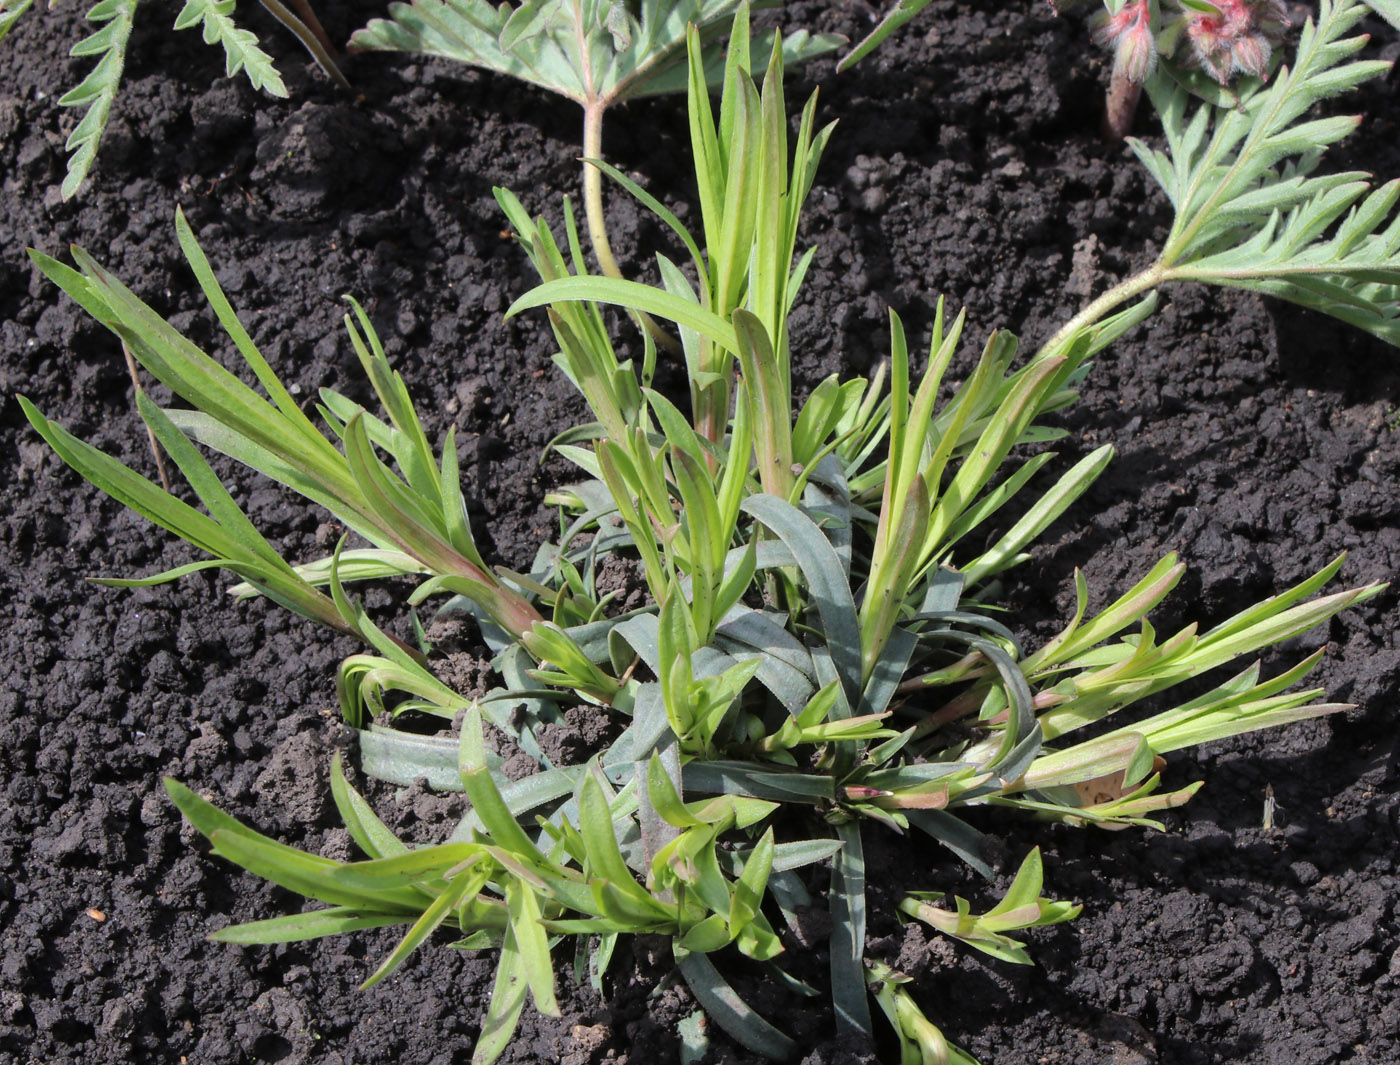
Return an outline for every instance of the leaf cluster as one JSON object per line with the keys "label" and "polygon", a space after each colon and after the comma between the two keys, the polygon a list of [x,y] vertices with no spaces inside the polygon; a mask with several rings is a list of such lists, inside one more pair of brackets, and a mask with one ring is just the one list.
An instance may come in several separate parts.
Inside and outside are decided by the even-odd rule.
{"label": "leaf cluster", "polygon": [[[872,1036],[871,999],[895,1028],[904,1062],[968,1061],[918,1008],[901,974],[866,958],[866,841],[874,831],[926,837],[992,879],[969,808],[1007,806],[1076,825],[1151,826],[1200,786],[1163,790],[1164,755],[1185,746],[1338,711],[1315,690],[1291,691],[1321,655],[1266,678],[1256,656],[1379,592],[1378,585],[1319,595],[1343,560],[1212,627],[1159,634],[1150,617],[1184,572],[1169,555],[1123,595],[1099,609],[1078,573],[1075,611],[1057,636],[1029,654],[991,607],[1002,579],[1108,464],[1108,447],[1059,467],[1054,420],[1099,352],[1153,312],[1152,296],[1116,314],[1122,291],[1100,299],[1026,360],[1004,330],[971,345],[965,318],[939,308],[921,361],[892,313],[888,360],[868,378],[826,379],[799,401],[791,376],[788,321],[812,255],[798,249],[801,209],[831,130],[817,128],[815,99],[788,125],[780,41],[755,51],[741,8],[712,104],[705,34],[688,29],[685,72],[700,224],[695,234],[623,174],[595,164],[673,230],[689,261],[659,258],[659,286],[591,273],[570,208],[560,236],[503,190],[498,199],[542,281],[508,313],[546,307],[561,369],[587,400],[594,420],[555,441],[582,479],[556,495],[562,529],[525,574],[491,568],[473,544],[450,430],[436,448],[357,304],[345,324],[384,414],[323,390],[319,429],[290,396],[243,329],[182,219],[179,240],[218,318],[265,397],[186,340],[80,249],[74,269],[37,254],[34,260],[191,410],[140,409],[208,514],[83,444],[25,402],[32,424],[86,478],[212,556],[144,582],[218,565],[239,575],[238,595],[263,595],[367,643],[343,665],[337,688],[347,720],[381,725],[365,746],[392,746],[391,718],[419,712],[463,720],[446,768],[472,806],[448,841],[412,849],[393,837],[334,765],[335,802],[366,859],[342,864],[275,844],[172,781],[171,796],[222,857],[327,907],[219,932],[229,942],[276,942],[393,924],[408,931],[370,980],[383,979],[441,926],[459,929],[458,948],[497,950],[497,979],[474,1059],[484,1065],[503,1051],[528,999],[545,1014],[557,1011],[554,957],[571,938],[575,977],[601,984],[620,934],[667,935],[680,972],[709,1016],[747,1047],[781,1059],[795,1043],[742,999],[712,957],[723,951],[800,995],[818,993],[783,968],[781,927],[824,895],[831,918],[829,994],[842,1032]],[[1331,136],[1298,102],[1365,74],[1347,66],[1343,0],[1305,38],[1294,82],[1282,75],[1237,133],[1231,114],[1181,125],[1184,105],[1164,95],[1171,155],[1148,155],[1194,223],[1175,231],[1155,283],[1295,224],[1260,206],[1259,190],[1295,181],[1273,168]],[[298,566],[279,558],[219,485],[195,443],[227,454],[322,505],[368,544]],[[1041,860],[1033,851],[993,905],[910,892],[899,912],[1008,963],[1029,961],[1018,931],[1071,919],[1078,907],[1044,897]],[[415,581],[408,605],[473,617],[492,650],[497,688],[469,699],[441,680],[415,612],[413,643],[377,628],[349,594],[354,582],[392,575]],[[640,335],[640,362],[620,356],[609,306],[669,322],[687,371],[687,396],[655,389],[656,339]],[[539,730],[578,705],[610,723],[617,736],[584,765],[555,765],[539,744]],[[598,584],[608,559],[635,567],[650,605],[620,614]],[[533,775],[511,781],[485,741],[489,727],[538,765]],[[1326,241],[1351,255],[1377,214],[1362,207]],[[1301,177],[1296,206],[1333,191]]]}

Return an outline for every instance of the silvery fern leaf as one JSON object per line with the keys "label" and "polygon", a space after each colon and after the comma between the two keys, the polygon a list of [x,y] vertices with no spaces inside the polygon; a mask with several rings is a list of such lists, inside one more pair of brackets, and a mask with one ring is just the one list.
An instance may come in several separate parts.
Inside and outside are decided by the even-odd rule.
{"label": "silvery fern leaf", "polygon": [[1188,112],[1189,94],[1169,76],[1159,73],[1148,80],[1147,89],[1162,119],[1166,152],[1131,140],[1132,149],[1171,199],[1176,215],[1156,268],[1158,282],[1190,280],[1264,292],[1328,313],[1400,347],[1400,220],[1390,221],[1400,190],[1395,181],[1373,192],[1365,173],[1314,176],[1313,171],[1328,147],[1354,130],[1361,120],[1353,116],[1304,118],[1313,105],[1390,70],[1388,62],[1350,60],[1368,41],[1364,35],[1346,36],[1369,9],[1357,0],[1322,0],[1316,23],[1309,19],[1302,31],[1293,68],[1282,67],[1271,85],[1256,81],[1242,88],[1238,107],[1224,110],[1205,105]]}
{"label": "silvery fern leaf", "polygon": [[71,153],[67,173],[61,187],[63,200],[69,200],[81,186],[95,158],[98,145],[105,129],[122,74],[126,49],[131,33],[137,0],[101,0],[86,16],[90,22],[106,24],[72,48],[70,55],[76,57],[100,54],[100,60],[79,85],[58,100],[60,106],[87,108],[85,114],[67,140],[66,147]]}
{"label": "silvery fern leaf", "polygon": [[391,19],[375,19],[352,36],[351,48],[357,50],[401,51],[442,56],[470,65],[515,77],[572,96],[576,94],[576,80],[567,86],[562,77],[567,71],[562,54],[552,57],[558,70],[551,72],[549,63],[537,70],[524,53],[516,55],[501,43],[508,22],[513,14],[521,15],[517,25],[528,27],[536,5],[526,4],[517,10],[505,5],[498,9],[485,0],[455,0],[446,4],[435,0],[420,0],[412,4],[399,3],[391,6]]}
{"label": "silvery fern leaf", "polygon": [[239,27],[233,21],[234,0],[187,0],[173,25],[177,31],[202,24],[204,41],[209,44],[222,44],[226,57],[226,75],[233,76],[242,69],[255,89],[266,90],[270,95],[287,98],[287,90],[270,56],[260,48],[257,36],[250,31]]}
{"label": "silvery fern leaf", "polygon": [[1396,29],[1400,31],[1400,0],[1366,0],[1367,4],[1372,10]]}
{"label": "silvery fern leaf", "polygon": [[[1400,217],[1392,217],[1400,192],[1400,180],[1394,180],[1372,191],[1364,181],[1349,181],[1321,191],[1285,214],[1275,213],[1249,241],[1239,247],[1199,258],[1172,271],[1176,278],[1243,288],[1272,295],[1334,316],[1400,347]],[[1345,217],[1329,236],[1324,236],[1344,213]]]}
{"label": "silvery fern leaf", "polygon": [[13,2],[9,0],[0,0],[0,39],[3,39],[17,22],[32,5],[33,0],[17,0]]}
{"label": "silvery fern leaf", "polygon": [[[376,19],[352,36],[352,49],[404,51],[437,55],[524,80],[573,99],[584,107],[604,105],[628,98],[682,91],[686,88],[685,26],[696,24],[709,39],[728,27],[742,0],[528,0],[496,6],[485,0],[419,0],[391,5],[391,19]],[[785,61],[799,62],[833,50],[841,39],[798,32],[784,38]],[[719,55],[716,49],[706,65],[719,78]],[[753,47],[761,53],[770,45],[758,40]]]}
{"label": "silvery fern leaf", "polygon": [[1188,115],[1189,94],[1166,73],[1154,74],[1146,87],[1162,119],[1168,152],[1152,151],[1136,140],[1129,142],[1176,207],[1176,217],[1162,257],[1173,263],[1191,254],[1232,226],[1267,218],[1272,205],[1266,205],[1252,218],[1238,219],[1230,206],[1297,176],[1278,168],[1293,160],[1309,170],[1328,146],[1350,133],[1360,120],[1348,115],[1297,122],[1314,104],[1389,70],[1388,62],[1346,62],[1367,43],[1365,35],[1344,36],[1365,15],[1367,8],[1354,0],[1323,1],[1316,26],[1310,19],[1303,29],[1293,68],[1282,67],[1271,85],[1256,81],[1242,88],[1238,107],[1226,110],[1201,105]]}

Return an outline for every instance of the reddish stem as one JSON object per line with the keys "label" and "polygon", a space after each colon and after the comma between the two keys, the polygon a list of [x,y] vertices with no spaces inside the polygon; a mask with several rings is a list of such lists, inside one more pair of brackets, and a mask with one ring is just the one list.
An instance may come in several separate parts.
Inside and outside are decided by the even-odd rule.
{"label": "reddish stem", "polygon": [[1141,84],[1133,81],[1115,69],[1111,79],[1102,126],[1102,135],[1105,141],[1112,144],[1121,143],[1131,131],[1141,91]]}

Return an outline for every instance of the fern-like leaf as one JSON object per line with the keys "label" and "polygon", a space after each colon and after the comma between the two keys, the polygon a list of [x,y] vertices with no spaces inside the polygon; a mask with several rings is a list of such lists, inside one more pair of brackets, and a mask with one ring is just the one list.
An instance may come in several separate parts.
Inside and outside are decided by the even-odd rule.
{"label": "fern-like leaf", "polygon": [[[1366,182],[1352,181],[1319,193],[1284,215],[1275,215],[1249,242],[1236,249],[1202,257],[1172,271],[1175,279],[1200,281],[1269,294],[1334,316],[1400,348],[1400,216],[1392,217],[1400,192],[1400,180],[1394,180],[1372,191]],[[1324,236],[1345,212],[1345,217],[1329,236]]]}
{"label": "fern-like leaf", "polygon": [[99,30],[74,46],[69,55],[76,57],[101,54],[98,63],[78,86],[59,99],[59,106],[83,107],[87,110],[65,145],[70,154],[67,174],[61,186],[63,200],[69,200],[81,186],[95,158],[99,143],[107,124],[124,67],[125,51],[130,37],[137,0],[101,0],[86,16],[90,22],[104,24]]}
{"label": "fern-like leaf", "polygon": [[232,76],[242,69],[255,89],[263,90],[274,96],[285,98],[289,94],[271,57],[260,48],[257,36],[250,31],[236,26],[232,17],[236,0],[186,0],[186,4],[177,17],[173,28],[180,31],[202,23],[204,41],[209,44],[222,44],[226,57],[226,74]]}
{"label": "fern-like leaf", "polygon": [[[567,69],[563,62],[557,62],[558,70],[535,70],[531,64],[502,45],[502,36],[513,12],[507,4],[497,8],[483,0],[455,0],[447,4],[435,0],[419,0],[415,3],[395,3],[390,6],[391,19],[375,19],[353,35],[350,47],[354,50],[400,51],[441,56],[531,82],[576,98],[582,90],[567,91],[565,77]],[[527,5],[519,12],[523,22],[530,17],[534,5]]]}
{"label": "fern-like leaf", "polygon": [[1131,147],[1174,204],[1176,217],[1158,263],[1160,281],[1189,280],[1259,291],[1320,310],[1400,346],[1400,219],[1390,220],[1400,196],[1400,181],[1372,190],[1365,173],[1312,174],[1328,147],[1354,130],[1361,120],[1353,116],[1305,118],[1312,105],[1390,70],[1390,63],[1350,59],[1367,43],[1364,35],[1346,36],[1369,9],[1357,0],[1323,0],[1315,23],[1310,19],[1302,30],[1293,68],[1282,68],[1271,85],[1256,81],[1241,89],[1238,107],[1226,110],[1201,105],[1188,115],[1189,95],[1165,74],[1155,75],[1146,86],[1162,118],[1167,150],[1156,150],[1134,140]]}

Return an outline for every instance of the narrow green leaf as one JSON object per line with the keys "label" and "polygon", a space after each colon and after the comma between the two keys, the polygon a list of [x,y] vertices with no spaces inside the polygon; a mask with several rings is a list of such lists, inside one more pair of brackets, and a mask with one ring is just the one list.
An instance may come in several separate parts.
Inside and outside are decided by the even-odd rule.
{"label": "narrow green leaf", "polygon": [[724,979],[704,953],[683,953],[677,950],[678,967],[688,986],[709,1017],[738,1042],[750,1050],[776,1060],[786,1060],[797,1048],[797,1044],[755,1012]]}
{"label": "narrow green leaf", "polygon": [[372,986],[392,973],[444,922],[471,887],[473,878],[466,875],[459,875],[448,882],[447,888],[431,902],[395,948],[379,967],[361,986],[362,990]]}
{"label": "narrow green leaf", "polygon": [[335,864],[330,876],[337,883],[357,891],[370,892],[438,880],[446,873],[465,862],[479,858],[483,852],[482,846],[474,843],[449,843],[408,850],[384,858],[345,864]]}
{"label": "narrow green leaf", "polygon": [[843,72],[867,56],[887,38],[926,7],[931,0],[899,0],[896,6],[891,9],[868,35],[853,48],[840,62],[837,68],[838,72]]}
{"label": "narrow green leaf", "polygon": [[729,917],[729,929],[732,936],[738,936],[759,914],[765,888],[773,866],[774,854],[773,830],[770,825],[752,851],[735,886]]}
{"label": "narrow green leaf", "polygon": [[693,330],[729,351],[737,353],[738,343],[733,327],[721,317],[688,300],[637,282],[591,276],[587,277],[570,277],[544,283],[515,301],[505,314],[508,319],[525,310],[558,302],[586,300],[619,306],[669,320]]}
{"label": "narrow green leaf", "polygon": [[621,853],[614,830],[613,819],[609,806],[596,777],[591,773],[584,776],[579,795],[579,828],[587,849],[589,875],[595,883],[599,880],[640,912],[654,919],[668,916],[667,907],[647,894],[636,882]]}
{"label": "narrow green leaf", "polygon": [[219,942],[247,945],[261,945],[301,941],[349,932],[408,923],[412,918],[401,913],[376,914],[349,907],[331,907],[227,927],[212,933],[210,938]]}
{"label": "narrow green leaf", "polygon": [[330,775],[332,794],[340,814],[356,843],[373,859],[384,858],[407,853],[408,849],[379,818],[357,790],[350,786],[345,777],[340,752],[336,752],[331,763]]}
{"label": "narrow green leaf", "polygon": [[504,1052],[514,1033],[524,1006],[529,983],[525,959],[515,944],[513,932],[508,929],[500,954],[492,995],[472,1057],[472,1065],[490,1065]]}
{"label": "narrow green leaf", "polygon": [[254,874],[300,894],[331,904],[388,912],[398,908],[417,913],[422,909],[422,896],[410,889],[377,888],[369,889],[341,882],[336,875],[346,867],[332,861],[282,846],[239,826],[236,830],[217,830],[210,838],[216,853]]}
{"label": "narrow green leaf", "polygon": [[791,398],[771,340],[761,320],[747,311],[739,309],[732,314],[738,346],[736,350],[744,376],[760,483],[766,493],[781,499],[791,498],[794,482],[791,425]]}
{"label": "narrow green leaf", "polygon": [[0,40],[3,40],[13,27],[32,5],[33,0],[14,0],[0,7]]}
{"label": "narrow green leaf", "polygon": [[810,593],[822,620],[828,647],[850,706],[859,705],[861,684],[861,644],[860,625],[848,578],[835,550],[813,521],[787,501],[770,495],[754,495],[744,500],[743,509],[776,534],[791,551],[809,584]]}
{"label": "narrow green leaf", "polygon": [[461,727],[461,772],[464,788],[481,823],[497,845],[533,865],[549,867],[548,861],[521,827],[503,800],[486,764],[480,708],[474,705],[465,713]]}
{"label": "narrow green leaf", "polygon": [[669,824],[677,828],[686,828],[696,826],[702,823],[687,810],[661,760],[660,755],[653,754],[647,762],[647,785],[652,805],[658,815]]}
{"label": "narrow green leaf", "polygon": [[860,824],[854,821],[835,827],[843,849],[833,857],[829,903],[832,921],[830,945],[830,964],[833,1002],[839,1031],[860,1034],[870,1037],[873,1031],[865,983],[864,958],[866,927],[866,872]]}
{"label": "narrow green leaf", "polygon": [[560,1016],[554,988],[554,977],[548,938],[542,923],[539,901],[528,885],[512,880],[506,884],[506,897],[511,933],[520,952],[526,977],[536,1008],[543,1014],[550,1016]]}
{"label": "narrow green leaf", "polygon": [[724,916],[717,914],[712,914],[690,927],[678,941],[678,945],[686,951],[703,954],[722,949],[734,940],[729,930],[729,925]]}

